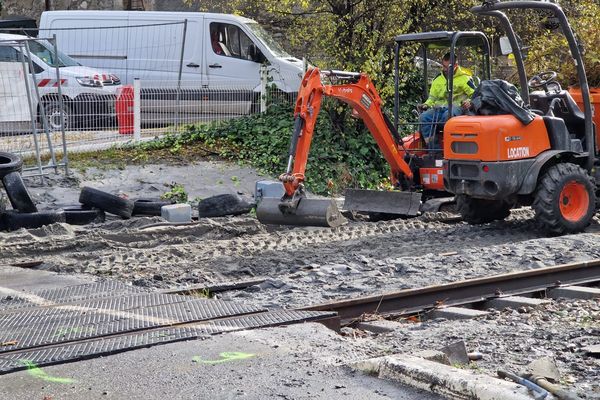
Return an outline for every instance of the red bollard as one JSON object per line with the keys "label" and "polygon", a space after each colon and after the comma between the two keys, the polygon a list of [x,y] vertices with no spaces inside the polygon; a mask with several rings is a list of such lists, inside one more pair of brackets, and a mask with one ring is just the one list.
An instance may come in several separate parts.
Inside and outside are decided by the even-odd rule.
{"label": "red bollard", "polygon": [[134,115],[133,111],[134,105],[134,93],[132,85],[123,85],[118,91],[117,98],[115,104],[116,116],[117,114],[118,129],[120,134],[134,134]]}

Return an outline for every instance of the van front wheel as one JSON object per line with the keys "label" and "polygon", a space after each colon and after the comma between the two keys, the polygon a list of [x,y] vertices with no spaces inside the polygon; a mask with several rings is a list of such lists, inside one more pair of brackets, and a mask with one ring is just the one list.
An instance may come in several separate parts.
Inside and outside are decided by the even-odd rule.
{"label": "van front wheel", "polygon": [[61,110],[61,105],[59,101],[53,100],[54,101],[44,102],[44,110],[47,126],[50,131],[61,131],[61,122],[64,126],[65,131],[72,129],[72,120],[73,116],[69,105],[63,102],[63,106]]}

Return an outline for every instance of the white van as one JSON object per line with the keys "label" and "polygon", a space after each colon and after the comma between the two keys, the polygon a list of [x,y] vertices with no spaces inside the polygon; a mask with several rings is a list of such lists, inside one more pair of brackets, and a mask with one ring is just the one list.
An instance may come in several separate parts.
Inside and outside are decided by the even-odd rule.
{"label": "white van", "polygon": [[[56,35],[59,48],[73,58],[89,66],[108,69],[120,75],[125,83],[131,84],[134,78],[140,78],[143,87],[168,87],[176,84],[181,63],[182,88],[191,89],[184,92],[182,106],[213,113],[222,111],[225,106],[230,111],[246,113],[260,90],[260,68],[262,64],[268,64],[269,80],[285,93],[294,93],[298,91],[303,71],[303,61],[290,56],[256,21],[238,16],[226,14],[189,12],[109,11],[49,11],[42,14],[40,22],[40,36]],[[159,92],[165,99],[174,97],[172,92]],[[149,95],[142,92],[142,106]],[[183,48],[183,59],[180,63]]]}
{"label": "white van", "polygon": [[[30,91],[39,116],[43,107],[50,130],[61,130],[61,117],[56,68],[58,63],[64,111],[62,115],[66,130],[79,126],[88,125],[92,120],[105,119],[113,119],[115,115],[115,103],[117,91],[121,86],[120,80],[115,74],[82,66],[81,64],[60,52],[55,53],[54,46],[45,40],[30,40],[28,36],[0,33],[0,62],[4,65],[16,63],[20,65],[22,59],[19,53],[24,50],[24,40],[28,41],[35,78],[40,97],[40,105],[36,100],[33,85],[33,79],[30,79]],[[3,91],[9,93],[11,82],[7,80],[2,80]]]}

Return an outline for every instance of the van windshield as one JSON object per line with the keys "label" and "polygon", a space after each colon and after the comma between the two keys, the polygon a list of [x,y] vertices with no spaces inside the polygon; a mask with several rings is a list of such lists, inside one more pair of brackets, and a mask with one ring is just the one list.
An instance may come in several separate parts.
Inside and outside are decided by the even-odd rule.
{"label": "van windshield", "polygon": [[261,26],[257,23],[246,23],[246,25],[257,37],[264,45],[268,47],[275,56],[283,58],[287,57],[291,57],[281,46],[280,44],[276,42],[268,32]]}
{"label": "van windshield", "polygon": [[58,52],[58,57],[56,57],[53,46],[47,42],[35,41],[31,41],[29,44],[30,52],[32,53],[48,65],[52,67],[64,67],[77,66],[81,65],[76,61],[65,54],[59,51]]}

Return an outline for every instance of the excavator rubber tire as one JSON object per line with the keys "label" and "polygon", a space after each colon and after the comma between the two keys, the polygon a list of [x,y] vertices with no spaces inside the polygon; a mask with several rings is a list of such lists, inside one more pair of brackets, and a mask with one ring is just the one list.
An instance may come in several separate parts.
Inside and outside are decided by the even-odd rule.
{"label": "excavator rubber tire", "polygon": [[456,198],[458,212],[459,212],[463,220],[470,224],[480,224],[492,222],[496,220],[503,220],[510,215],[511,204],[501,200],[491,200],[479,199],[464,195],[457,195]]}
{"label": "excavator rubber tire", "polygon": [[257,206],[256,213],[258,220],[262,223],[268,225],[318,226],[319,227],[338,227],[347,222],[339,211],[335,201],[328,199],[309,199],[305,198],[301,199],[294,213],[284,213],[280,210],[279,206],[282,201],[278,198],[263,198]]}
{"label": "excavator rubber tire", "polygon": [[545,230],[552,234],[558,235],[582,232],[591,222],[596,209],[595,181],[586,170],[575,164],[569,163],[560,163],[549,168],[539,181],[532,206],[535,212],[535,218]]}

